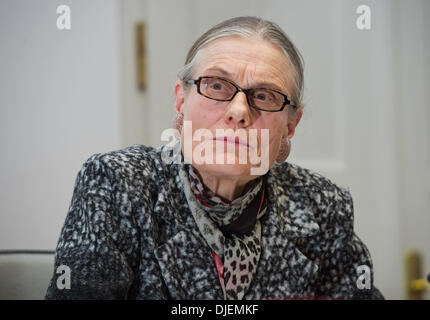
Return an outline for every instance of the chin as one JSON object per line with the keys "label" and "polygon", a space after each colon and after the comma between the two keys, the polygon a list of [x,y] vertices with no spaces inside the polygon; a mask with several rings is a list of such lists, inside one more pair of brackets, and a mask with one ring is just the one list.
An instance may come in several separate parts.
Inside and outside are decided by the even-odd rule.
{"label": "chin", "polygon": [[[204,172],[215,177],[236,178],[242,177],[247,180],[252,179],[258,176],[263,175],[266,171],[255,170],[255,168],[261,167],[261,163],[253,164],[250,160],[249,154],[240,156],[238,150],[234,152],[218,152],[215,149],[211,155],[206,155],[212,160],[208,161],[203,154],[200,159],[200,154],[196,153],[199,157],[192,157],[192,161],[193,165],[198,171]],[[268,166],[267,159],[266,159],[265,163],[267,168]],[[194,156],[196,155],[192,149]],[[189,160],[191,157],[187,156]]]}
{"label": "chin", "polygon": [[206,164],[202,169],[206,171],[208,173],[210,173],[217,176],[223,176],[238,177],[242,176],[245,177],[249,177],[250,175],[250,166],[245,164],[239,165],[241,164]]}
{"label": "chin", "polygon": [[219,155],[217,159],[214,159],[213,164],[204,163],[202,164],[197,164],[193,163],[193,166],[199,170],[211,175],[220,177],[223,176],[227,178],[230,177],[234,178],[243,177],[249,179],[251,175],[251,170],[252,166],[248,160],[245,164],[239,164],[239,158],[237,157],[234,158],[234,163],[232,164],[227,163],[227,154],[224,155]]}

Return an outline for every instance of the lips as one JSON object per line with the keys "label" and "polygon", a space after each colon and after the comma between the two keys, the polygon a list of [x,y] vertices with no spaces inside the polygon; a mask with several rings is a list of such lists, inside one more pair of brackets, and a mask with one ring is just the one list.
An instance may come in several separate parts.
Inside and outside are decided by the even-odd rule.
{"label": "lips", "polygon": [[240,139],[239,137],[233,137],[223,136],[221,137],[217,137],[212,140],[222,141],[230,143],[234,143],[240,145],[242,145],[248,148],[249,148],[249,144],[248,143],[241,140]]}

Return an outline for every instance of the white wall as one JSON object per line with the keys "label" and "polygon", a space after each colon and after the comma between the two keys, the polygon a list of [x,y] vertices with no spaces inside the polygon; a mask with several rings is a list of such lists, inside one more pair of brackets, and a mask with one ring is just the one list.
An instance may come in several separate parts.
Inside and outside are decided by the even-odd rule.
{"label": "white wall", "polygon": [[[142,91],[138,89],[136,80],[137,76],[136,64],[135,31],[136,23],[147,21],[148,14],[145,1],[139,0],[128,0],[119,2],[121,30],[121,80],[122,104],[122,146],[128,146],[134,144],[150,144],[150,122],[151,116],[149,113],[149,98],[146,90]],[[149,80],[147,85],[152,86],[152,78],[148,75]]]}
{"label": "white wall", "polygon": [[[415,249],[422,254],[423,263],[422,267],[424,275],[430,273],[430,150],[430,18],[430,1],[425,0],[417,1],[408,1],[396,0],[393,5],[394,19],[393,33],[398,37],[393,50],[394,54],[395,84],[394,91],[398,93],[396,103],[399,107],[399,115],[396,130],[399,134],[396,143],[400,165],[399,170],[398,201],[400,216],[401,231],[398,236],[401,241],[402,250]],[[430,290],[426,290],[425,298],[430,299]]]}
{"label": "white wall", "polygon": [[[112,150],[120,147],[121,135],[119,45],[119,8],[117,0],[65,1],[0,0],[0,162],[1,166],[0,193],[0,249],[54,249],[71,200],[74,180],[83,162],[94,153]],[[72,30],[61,31],[56,28],[56,7],[62,4],[69,4],[72,12]]]}

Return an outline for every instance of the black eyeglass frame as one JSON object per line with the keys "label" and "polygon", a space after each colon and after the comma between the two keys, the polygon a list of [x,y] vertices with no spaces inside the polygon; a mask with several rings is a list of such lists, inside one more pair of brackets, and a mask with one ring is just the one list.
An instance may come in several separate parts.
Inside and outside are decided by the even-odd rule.
{"label": "black eyeglass frame", "polygon": [[[193,79],[185,81],[185,83],[190,84],[195,84],[197,87],[197,92],[201,95],[209,99],[219,101],[232,101],[238,92],[243,92],[246,96],[247,102],[249,106],[258,110],[269,112],[279,112],[285,109],[285,105],[289,105],[294,108],[298,107],[292,103],[292,101],[288,99],[287,95],[279,91],[273,89],[265,88],[251,88],[245,89],[240,87],[233,82],[227,79],[221,77],[213,76],[201,76],[197,79]],[[249,93],[254,90],[258,90],[259,89],[269,90],[278,93],[282,95],[284,99],[284,103],[279,110],[268,110],[260,108],[251,104],[249,97]],[[236,89],[233,95],[230,99],[217,99],[209,97],[201,92],[200,88],[201,80],[203,79],[219,79],[227,82],[233,85]]]}

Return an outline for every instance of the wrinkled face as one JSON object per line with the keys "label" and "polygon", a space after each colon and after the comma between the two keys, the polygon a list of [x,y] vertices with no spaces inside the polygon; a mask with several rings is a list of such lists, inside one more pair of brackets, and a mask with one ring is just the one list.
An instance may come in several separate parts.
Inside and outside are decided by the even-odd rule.
{"label": "wrinkled face", "polygon": [[[286,137],[292,138],[294,130],[301,117],[301,110],[294,121],[288,121],[288,105],[280,112],[267,112],[254,109],[248,105],[246,95],[242,92],[238,92],[232,101],[215,101],[201,95],[197,92],[196,85],[192,85],[187,90],[179,79],[175,86],[175,111],[184,113],[184,126],[182,132],[182,150],[185,156],[198,171],[218,177],[233,177],[247,181],[254,179],[258,175],[262,175],[271,167],[276,158],[281,140]],[[198,53],[193,79],[203,76],[217,76],[230,80],[242,88],[267,88],[277,90],[285,94],[290,98],[293,86],[293,67],[280,49],[271,43],[258,38],[247,39],[236,36],[216,39],[210,43]],[[265,171],[257,170],[252,173],[251,169],[261,167],[264,161],[267,167]],[[213,84],[213,90],[221,89],[217,84]],[[214,161],[208,161],[208,154]],[[244,162],[244,151],[247,155]],[[261,163],[256,163],[259,158]]]}

